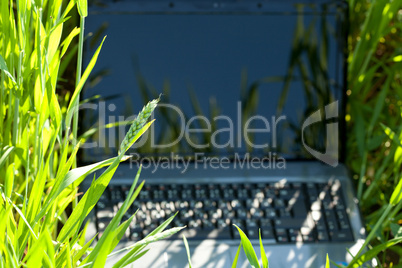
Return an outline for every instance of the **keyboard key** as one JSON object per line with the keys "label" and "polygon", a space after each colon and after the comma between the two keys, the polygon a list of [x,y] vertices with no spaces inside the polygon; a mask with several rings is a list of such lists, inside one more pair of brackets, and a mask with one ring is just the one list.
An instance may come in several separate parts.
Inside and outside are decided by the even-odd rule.
{"label": "keyboard key", "polygon": [[264,210],[264,214],[266,218],[273,219],[277,218],[277,214],[275,209],[271,208],[268,208]]}
{"label": "keyboard key", "polygon": [[149,201],[145,203],[146,209],[149,210],[156,210],[157,208],[157,203],[150,201]]}
{"label": "keyboard key", "polygon": [[317,230],[323,231],[327,232],[327,229],[324,218],[320,218],[319,220],[315,222],[315,223]]}
{"label": "keyboard key", "polygon": [[263,189],[252,189],[250,192],[250,197],[256,199],[264,199],[265,196],[264,193]]}
{"label": "keyboard key", "polygon": [[223,228],[230,227],[230,220],[226,219],[220,219],[216,220],[216,226],[218,229]]}
{"label": "keyboard key", "polygon": [[293,217],[297,218],[301,218],[306,217],[307,213],[308,212],[305,204],[304,199],[299,198],[297,199],[293,199],[289,201],[288,205],[288,209],[289,209],[292,211]]}
{"label": "keyboard key", "polygon": [[285,219],[290,218],[292,217],[290,211],[288,209],[282,208],[278,210],[279,212],[279,216],[281,219]]}
{"label": "keyboard key", "polygon": [[257,227],[252,227],[254,228],[248,228],[247,231],[247,235],[249,239],[259,239],[259,231]]}
{"label": "keyboard key", "polygon": [[192,210],[181,210],[178,215],[180,219],[186,221],[192,219],[193,219],[194,213],[194,211]]}
{"label": "keyboard key", "polygon": [[332,241],[344,242],[345,241],[353,241],[353,235],[351,231],[349,230],[341,230],[331,231],[331,229],[329,233]]}
{"label": "keyboard key", "polygon": [[249,191],[246,189],[238,189],[237,192],[237,198],[242,200],[246,200],[246,199],[250,198]]}
{"label": "keyboard key", "polygon": [[260,221],[260,225],[261,229],[271,229],[273,228],[272,221],[268,219],[261,219]]}
{"label": "keyboard key", "polygon": [[259,225],[257,220],[252,219],[248,219],[244,222],[246,222],[246,225],[247,229],[256,228],[258,229]]}
{"label": "keyboard key", "polygon": [[146,190],[142,189],[139,194],[139,196],[138,196],[141,201],[145,202],[151,199],[151,195],[149,190]]}
{"label": "keyboard key", "polygon": [[207,213],[209,219],[218,219],[223,217],[223,214],[221,209],[216,209],[218,210],[209,210]]}
{"label": "keyboard key", "polygon": [[172,224],[173,222],[172,227],[182,227],[187,225],[187,222],[176,217],[176,218],[173,219]]}
{"label": "keyboard key", "polygon": [[269,199],[270,198],[274,199],[275,197],[276,199],[276,190],[272,188],[266,188],[264,192],[265,198]]}
{"label": "keyboard key", "polygon": [[211,190],[211,187],[208,191],[208,196],[209,200],[220,200],[222,198],[220,190],[217,188],[212,188]]}
{"label": "keyboard key", "polygon": [[340,197],[341,196],[335,196],[334,195],[333,200],[334,207],[338,210],[344,211],[345,209],[345,205],[343,201]]}
{"label": "keyboard key", "polygon": [[336,210],[335,214],[336,214],[338,220],[347,220],[347,215],[345,211],[340,210]]}
{"label": "keyboard key", "polygon": [[148,218],[149,218],[148,214],[145,212],[141,210],[138,210],[136,214],[136,216],[135,216],[138,221],[144,221]]}
{"label": "keyboard key", "polygon": [[202,225],[203,225],[203,229],[208,230],[212,230],[216,228],[216,222],[215,220],[211,220],[205,219],[207,220],[203,220]]}
{"label": "keyboard key", "polygon": [[130,238],[131,240],[136,241],[142,239],[142,230],[133,230],[135,231],[131,231]]}
{"label": "keyboard key", "polygon": [[265,200],[264,198],[260,204],[260,206],[263,210],[265,208],[269,208],[273,207],[273,199],[271,198],[266,198]]}
{"label": "keyboard key", "polygon": [[285,201],[281,199],[275,199],[274,202],[276,208],[281,208],[286,206],[285,203]]}
{"label": "keyboard key", "polygon": [[109,187],[110,195],[110,200],[114,203],[115,203],[126,200],[125,199],[125,197],[120,187]]}
{"label": "keyboard key", "polygon": [[234,190],[232,189],[225,189],[223,192],[223,199],[226,200],[232,200],[235,195]]}
{"label": "keyboard key", "polygon": [[196,229],[201,228],[201,220],[199,219],[193,219],[195,220],[191,220],[188,222],[188,226],[190,229],[194,229],[192,228]]}
{"label": "keyboard key", "polygon": [[237,210],[236,211],[236,217],[239,219],[246,219],[248,217],[248,213],[246,209],[242,208]]}
{"label": "keyboard key", "polygon": [[315,242],[315,237],[313,233],[305,235],[302,235],[302,237],[304,242],[310,243]]}
{"label": "keyboard key", "polygon": [[250,214],[252,218],[260,219],[264,217],[264,214],[262,210],[257,208],[251,208],[250,210]]}
{"label": "keyboard key", "polygon": [[276,237],[278,242],[282,243],[287,242],[289,241],[286,229],[280,228],[278,228],[274,231],[276,231],[276,235],[278,235]]}
{"label": "keyboard key", "polygon": [[217,207],[217,202],[215,201],[210,200],[206,200],[203,202],[203,206],[204,210],[209,210],[216,209]]}
{"label": "keyboard key", "polygon": [[179,200],[179,191],[176,189],[168,189],[166,193],[167,202],[168,201],[175,201]]}
{"label": "keyboard key", "polygon": [[226,219],[230,219],[235,218],[235,211],[227,209],[227,208],[223,209],[222,210],[222,217]]}
{"label": "keyboard key", "polygon": [[180,210],[187,209],[189,208],[189,204],[188,201],[176,201],[174,204],[174,205],[176,209],[176,210]]}
{"label": "keyboard key", "polygon": [[261,232],[262,239],[275,240],[275,236],[273,230],[274,229],[268,228],[263,228],[262,227]]}
{"label": "keyboard key", "polygon": [[218,202],[217,200],[216,207],[222,209],[227,209],[228,207],[228,203],[226,201],[220,200]]}
{"label": "keyboard key", "polygon": [[319,241],[326,242],[324,241],[329,241],[329,236],[327,232],[328,231],[317,231],[317,240]]}
{"label": "keyboard key", "polygon": [[303,242],[302,236],[299,230],[295,229],[288,229],[289,239],[292,242]]}
{"label": "keyboard key", "polygon": [[165,218],[165,215],[163,210],[158,209],[154,209],[149,211],[149,214],[152,220],[160,220]]}
{"label": "keyboard key", "polygon": [[260,206],[260,202],[255,198],[253,199],[249,199],[245,201],[246,205],[246,208],[250,209],[251,208],[258,208]]}
{"label": "keyboard key", "polygon": [[194,212],[194,218],[197,219],[203,219],[201,220],[208,218],[208,215],[204,210],[200,209],[196,209],[192,212]]}
{"label": "keyboard key", "polygon": [[338,230],[338,226],[336,221],[332,220],[328,220],[330,221],[327,220],[328,229],[330,231],[334,231]]}
{"label": "keyboard key", "polygon": [[165,190],[164,192],[163,188],[161,189],[157,189],[152,191],[152,197],[153,195],[152,200],[155,201],[162,201],[166,199]]}
{"label": "keyboard key", "polygon": [[286,218],[282,219],[283,218],[274,220],[275,227],[278,228],[287,228],[300,229],[303,225],[305,221],[305,219],[299,218],[293,218],[295,219],[290,218]]}
{"label": "keyboard key", "polygon": [[348,221],[346,220],[340,220],[339,223],[340,229],[345,230],[349,230],[351,228]]}
{"label": "keyboard key", "polygon": [[195,198],[198,200],[203,200],[207,199],[207,194],[206,189],[196,189],[195,192]]}
{"label": "keyboard key", "polygon": [[181,192],[181,200],[192,200],[194,198],[193,191],[190,189],[183,189]]}
{"label": "keyboard key", "polygon": [[232,209],[244,208],[245,207],[243,203],[243,202],[238,199],[235,199],[231,201],[231,205]]}

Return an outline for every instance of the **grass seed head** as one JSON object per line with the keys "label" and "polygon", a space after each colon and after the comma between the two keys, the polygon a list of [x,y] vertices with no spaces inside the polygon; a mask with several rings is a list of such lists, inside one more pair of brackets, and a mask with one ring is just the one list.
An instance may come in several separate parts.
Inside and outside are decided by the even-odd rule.
{"label": "grass seed head", "polygon": [[128,146],[132,143],[133,139],[142,128],[145,124],[149,118],[156,107],[158,102],[159,102],[159,98],[151,101],[146,105],[144,106],[142,110],[132,124],[123,141],[120,147],[119,154],[128,150]]}

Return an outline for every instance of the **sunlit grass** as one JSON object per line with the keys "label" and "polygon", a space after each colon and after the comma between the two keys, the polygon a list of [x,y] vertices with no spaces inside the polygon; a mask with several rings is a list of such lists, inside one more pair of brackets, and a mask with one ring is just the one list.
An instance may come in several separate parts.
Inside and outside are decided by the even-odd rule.
{"label": "sunlit grass", "polygon": [[[1,72],[0,91],[0,215],[1,219],[0,230],[4,237],[0,242],[0,267],[76,267],[83,265],[94,267],[103,267],[108,257],[122,238],[135,214],[122,223],[123,216],[138,195],[144,182],[138,185],[139,170],[125,201],[96,244],[92,249],[94,237],[86,242],[86,218],[106,188],[120,162],[127,160],[125,153],[138,138],[149,128],[152,122],[146,122],[157,105],[158,99],[148,103],[133,122],[129,122],[131,127],[120,147],[119,154],[114,158],[82,167],[76,168],[76,156],[81,142],[77,136],[79,95],[97,60],[104,39],[81,75],[83,34],[84,19],[87,13],[86,0],[74,1],[51,0],[47,1],[16,1],[0,1],[0,68]],[[126,254],[114,267],[122,267],[136,260],[147,252],[144,246],[178,232],[182,228],[176,228],[164,231],[173,218],[173,216],[145,238],[126,250]],[[67,65],[71,63],[77,49],[73,43],[79,35],[77,67],[75,89],[69,98],[61,98],[56,91]],[[91,185],[86,193],[78,200],[78,185],[91,173],[104,167],[108,167]],[[77,7],[81,19],[80,28],[74,28],[68,35],[63,35],[70,13],[74,12]],[[88,129],[87,136],[94,132]],[[68,74],[70,78],[75,76]]]}

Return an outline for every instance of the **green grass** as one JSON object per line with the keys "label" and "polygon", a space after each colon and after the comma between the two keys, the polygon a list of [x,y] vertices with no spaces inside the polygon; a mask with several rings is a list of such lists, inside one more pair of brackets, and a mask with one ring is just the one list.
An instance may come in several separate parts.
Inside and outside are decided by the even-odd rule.
{"label": "green grass", "polygon": [[[116,157],[84,167],[76,168],[76,155],[82,140],[77,134],[78,110],[80,92],[95,64],[104,40],[96,51],[85,70],[81,75],[83,35],[81,30],[84,25],[86,13],[86,1],[64,1],[60,0],[38,1],[21,1],[0,1],[0,68],[1,72],[0,91],[0,191],[0,214],[1,218],[0,229],[5,238],[0,241],[0,267],[70,267],[87,266],[96,267],[103,266],[111,253],[123,236],[135,214],[128,220],[121,222],[124,215],[137,196],[144,183],[137,185],[140,169],[127,197],[127,198],[94,247],[92,247],[93,238],[89,241],[84,240],[87,227],[85,220],[106,188],[120,162],[126,160],[125,152],[149,127],[152,123],[147,121],[157,104],[158,100],[150,101],[133,121]],[[114,267],[122,267],[135,261],[147,252],[147,245],[178,232],[182,228],[175,228],[165,231],[173,216],[142,240],[125,249],[126,254]],[[69,98],[61,98],[56,92],[63,77],[73,75],[64,73],[70,63],[78,50],[75,90]],[[78,200],[78,186],[88,175],[103,167],[108,167],[98,178],[94,179],[87,192]],[[75,28],[68,33],[63,33],[70,14],[74,12],[77,7],[80,15],[80,28]],[[73,42],[78,34],[78,46]]]}
{"label": "green grass", "polygon": [[401,51],[402,33],[402,18],[401,13],[402,5],[400,1],[378,1],[367,2],[359,0],[350,0],[350,7],[349,63],[348,76],[348,112],[347,117],[349,133],[348,132],[347,162],[354,175],[357,194],[365,221],[368,234],[365,243],[366,253],[359,252],[350,267],[360,266],[363,261],[375,257],[380,268],[394,266],[402,261],[402,249],[400,243],[399,227],[402,223],[402,204],[400,196],[401,167],[402,159],[401,135],[402,87],[401,81],[402,71]]}

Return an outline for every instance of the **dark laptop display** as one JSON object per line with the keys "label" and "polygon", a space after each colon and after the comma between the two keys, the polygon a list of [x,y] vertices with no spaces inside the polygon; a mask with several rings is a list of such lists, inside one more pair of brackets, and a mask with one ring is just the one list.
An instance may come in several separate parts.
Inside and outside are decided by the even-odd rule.
{"label": "dark laptop display", "polygon": [[[302,123],[314,112],[335,101],[342,113],[344,86],[343,62],[344,58],[342,20],[335,4],[293,4],[287,1],[282,3],[227,2],[176,2],[119,1],[105,3],[105,7],[94,5],[85,30],[94,34],[86,44],[88,58],[94,52],[103,36],[108,35],[93,73],[91,86],[85,89],[84,100],[100,94],[102,101],[95,106],[81,108],[86,124],[107,124],[132,119],[145,103],[160,96],[161,104],[155,113],[155,122],[151,130],[130,151],[146,156],[171,154],[193,156],[195,152],[240,157],[248,153],[259,156],[265,155],[296,159],[313,158],[304,148],[302,140]],[[116,128],[102,129],[89,143],[96,141],[100,146],[84,150],[84,162],[91,162],[115,155],[118,147],[128,128],[121,126]],[[323,152],[328,138],[324,120],[304,128],[304,143],[318,151]]]}

